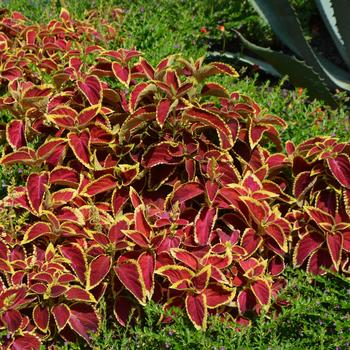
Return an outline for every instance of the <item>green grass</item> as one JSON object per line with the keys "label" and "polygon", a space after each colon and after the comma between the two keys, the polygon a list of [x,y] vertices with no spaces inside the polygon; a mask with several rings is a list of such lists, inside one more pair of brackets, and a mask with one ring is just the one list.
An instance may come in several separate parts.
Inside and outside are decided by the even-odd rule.
{"label": "green grass", "polygon": [[[238,331],[236,326],[222,321],[217,317],[209,317],[208,330],[204,332],[194,330],[187,318],[180,311],[176,317],[174,323],[165,325],[158,322],[161,315],[161,309],[155,304],[147,304],[143,317],[135,325],[123,328],[110,321],[103,318],[102,334],[94,338],[93,349],[140,349],[144,350],[163,349],[181,350],[186,349],[200,350],[204,349],[209,350],[253,349],[260,350],[284,350],[307,349],[312,350],[349,349],[350,343],[350,281],[342,276],[336,275],[311,277],[303,271],[296,271],[289,268],[284,274],[289,279],[289,284],[281,296],[292,301],[290,306],[283,309],[278,318],[272,318],[262,315],[254,320],[251,326],[243,327]],[[59,349],[84,349],[83,343],[73,345],[63,345]],[[107,307],[103,303],[103,308]]]}

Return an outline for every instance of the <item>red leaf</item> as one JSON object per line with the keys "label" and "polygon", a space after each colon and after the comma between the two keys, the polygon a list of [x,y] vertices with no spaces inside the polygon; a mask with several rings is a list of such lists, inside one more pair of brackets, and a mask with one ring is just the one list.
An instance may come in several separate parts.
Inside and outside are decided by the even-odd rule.
{"label": "red leaf", "polygon": [[326,212],[320,209],[309,206],[304,208],[306,209],[305,210],[313,221],[319,226],[323,229],[324,225],[319,225],[324,223],[329,224],[330,228],[334,223],[334,220],[332,216]]}
{"label": "red leaf", "polygon": [[92,302],[96,302],[96,301],[93,295],[89,292],[85,290],[80,287],[71,287],[66,293],[65,291],[65,296],[67,300],[80,301]]}
{"label": "red leaf", "polygon": [[107,174],[94,181],[85,188],[85,193],[90,196],[92,196],[111,190],[115,189],[117,185],[117,182],[115,177]]}
{"label": "red leaf", "polygon": [[79,185],[79,177],[77,172],[73,169],[69,167],[62,167],[64,166],[56,168],[55,169],[51,171],[49,180],[50,184],[53,184],[62,185],[75,187]]}
{"label": "red leaf", "polygon": [[6,124],[6,131],[7,141],[11,146],[12,148],[16,149],[26,145],[25,132],[25,128],[23,120],[13,120]]}
{"label": "red leaf", "polygon": [[66,140],[62,139],[51,139],[47,141],[42,145],[38,148],[36,153],[38,158],[45,159],[46,159],[52,155],[57,149],[61,145],[66,143]]}
{"label": "red leaf", "polygon": [[70,202],[75,196],[77,192],[75,189],[71,189],[67,188],[66,189],[62,189],[52,193],[51,198],[52,202],[54,206],[59,206],[64,205]]}
{"label": "red leaf", "polygon": [[230,302],[233,298],[235,294],[235,289],[231,289],[225,286],[218,283],[209,283],[209,284],[206,288],[203,293],[206,295],[207,307],[210,308],[216,308],[216,307],[224,305]]}
{"label": "red leaf", "polygon": [[151,232],[152,230],[150,224],[147,222],[144,211],[141,207],[137,207],[139,208],[136,208],[134,216],[135,224],[135,230],[142,233],[145,237],[150,238]]}
{"label": "red leaf", "polygon": [[129,260],[122,264],[118,264],[114,269],[119,279],[128,290],[133,294],[140,304],[145,305],[146,303],[146,291],[144,283],[142,274],[142,270],[138,262],[134,260]]}
{"label": "red leaf", "polygon": [[70,315],[70,310],[68,306],[64,304],[57,304],[52,307],[51,312],[55,320],[58,330],[62,330],[66,325],[69,319]]}
{"label": "red leaf", "polygon": [[244,231],[244,232],[242,236],[241,243],[242,247],[247,251],[248,255],[252,254],[258,249],[261,244],[263,240],[261,236],[257,234],[257,233],[254,229],[248,228]]}
{"label": "red leaf", "polygon": [[86,77],[84,81],[78,81],[77,84],[80,90],[85,96],[90,103],[92,105],[96,105],[101,103],[103,95],[102,90],[102,86],[100,81],[98,77],[93,75],[90,75]]}
{"label": "red leaf", "polygon": [[49,325],[50,316],[48,307],[46,306],[35,305],[34,309],[33,310],[33,319],[36,325],[42,332],[46,333],[48,329]]}
{"label": "red leaf", "polygon": [[186,110],[184,115],[185,119],[189,119],[191,121],[200,122],[204,124],[213,128],[218,131],[221,143],[222,148],[227,149],[231,148],[233,145],[233,141],[231,131],[225,122],[217,115],[204,109],[202,109],[195,107],[193,107]]}
{"label": "red leaf", "polygon": [[26,164],[32,164],[35,160],[35,152],[31,149],[25,147],[21,149],[19,149],[19,150],[6,155],[1,159],[1,164],[5,164],[9,165],[21,163]]}
{"label": "red leaf", "polygon": [[140,60],[140,64],[143,70],[143,71],[146,75],[148,79],[153,80],[154,80],[154,69],[145,59],[141,58]]}
{"label": "red leaf", "polygon": [[209,237],[213,228],[214,227],[217,213],[217,208],[212,208],[204,207],[202,208],[201,208],[195,220],[195,234],[194,238],[196,242],[200,245],[208,245],[209,243]]}
{"label": "red leaf", "polygon": [[11,350],[39,350],[41,347],[41,340],[39,337],[29,333],[25,332],[23,332],[23,334],[19,336],[17,336],[11,346]]}
{"label": "red leaf", "polygon": [[279,226],[275,224],[269,224],[271,225],[267,226],[265,230],[266,234],[274,240],[282,250],[286,252],[287,250],[287,242],[286,237],[282,228]]}
{"label": "red leaf", "polygon": [[310,171],[307,171],[299,173],[295,179],[293,189],[294,197],[299,198],[304,195],[305,195],[308,190],[310,190],[317,180],[317,177],[312,177]]}
{"label": "red leaf", "polygon": [[172,104],[172,101],[168,99],[163,99],[161,100],[160,100],[157,106],[156,113],[156,119],[161,128],[164,124],[170,112],[170,108]]}
{"label": "red leaf", "polygon": [[250,287],[257,299],[261,305],[265,305],[269,304],[271,297],[271,289],[267,282],[263,280],[258,280],[254,282],[253,282]]}
{"label": "red leaf", "polygon": [[151,83],[145,82],[141,82],[133,88],[133,89],[130,96],[129,107],[130,111],[134,111],[136,110],[138,105],[143,98],[148,95],[153,93],[157,90],[155,85]]}
{"label": "red leaf", "polygon": [[331,159],[327,159],[327,162],[330,169],[332,173],[336,179],[340,184],[341,185],[349,189],[350,189],[350,160],[348,156],[344,154],[341,154]]}
{"label": "red leaf", "polygon": [[20,327],[22,323],[22,317],[21,313],[17,310],[13,309],[9,309],[11,310],[3,311],[5,312],[1,315],[0,320],[6,325],[7,329],[10,333],[16,332]]}
{"label": "red leaf", "polygon": [[229,75],[233,77],[238,77],[239,75],[235,69],[231,66],[227,64],[220,62],[211,62],[210,61],[209,66],[213,67],[211,71],[210,70],[211,75],[221,73]]}
{"label": "red leaf", "polygon": [[99,256],[93,259],[90,264],[88,270],[87,277],[88,275],[87,282],[87,289],[89,290],[99,285],[104,279],[108,274],[110,270],[112,265],[112,261],[110,256],[104,255],[99,255]]}
{"label": "red leaf", "polygon": [[264,133],[268,130],[269,130],[269,127],[261,125],[255,125],[252,123],[251,122],[249,129],[249,140],[250,146],[252,149],[259,143],[262,138]]}
{"label": "red leaf", "polygon": [[183,184],[182,184],[175,189],[173,193],[171,201],[173,202],[171,203],[176,203],[177,201],[181,204],[188,200],[196,197],[200,195],[204,192],[203,187],[200,183],[196,182],[188,182]]}
{"label": "red leaf", "polygon": [[114,313],[117,320],[124,328],[127,325],[129,320],[132,315],[134,310],[135,310],[135,306],[133,302],[128,298],[123,296],[118,296],[115,298],[114,307]]}
{"label": "red leaf", "polygon": [[89,342],[91,335],[97,332],[99,328],[99,319],[97,315],[95,310],[89,305],[81,303],[77,303],[70,306],[70,317],[68,321],[69,325],[75,332],[81,336],[88,342]]}
{"label": "red leaf", "polygon": [[205,330],[207,325],[207,309],[206,298],[205,294],[201,294],[195,295],[188,294],[185,301],[187,313],[191,321],[194,325],[196,329],[201,330],[199,329]]}
{"label": "red leaf", "polygon": [[155,263],[155,259],[154,254],[153,254],[149,252],[145,252],[139,256],[138,261],[139,265],[141,269],[144,282],[145,286],[148,296],[148,298],[151,298],[153,293],[154,287],[154,277]]}
{"label": "red leaf", "polygon": [[205,96],[206,95],[221,97],[229,97],[229,93],[228,92],[224,87],[217,83],[210,82],[205,84],[204,85],[201,91],[201,94]]}
{"label": "red leaf", "polygon": [[91,169],[92,167],[90,164],[91,155],[90,148],[90,135],[88,131],[84,130],[79,134],[71,132],[68,135],[68,141],[71,148],[73,152],[80,162],[88,168]]}
{"label": "red leaf", "polygon": [[51,234],[52,232],[50,225],[44,222],[38,222],[34,224],[25,232],[21,244],[26,244],[38,238],[39,237]]}
{"label": "red leaf", "polygon": [[338,270],[341,259],[342,250],[343,246],[343,238],[342,234],[336,233],[338,234],[328,234],[327,237],[327,244],[329,251],[331,257],[336,270]]}
{"label": "red leaf", "polygon": [[14,67],[12,68],[6,69],[1,72],[1,76],[6,79],[10,81],[10,82],[15,80],[21,77],[23,73],[22,72],[18,67]]}
{"label": "red leaf", "polygon": [[116,62],[113,62],[112,65],[112,70],[116,78],[123,84],[127,87],[129,86],[130,80],[130,72],[128,67],[124,67],[120,64]]}
{"label": "red leaf", "polygon": [[191,279],[194,275],[193,271],[183,266],[179,265],[166,265],[159,268],[156,272],[156,273],[167,277],[171,284],[174,284],[182,280],[187,280]]}
{"label": "red leaf", "polygon": [[100,112],[101,106],[102,105],[93,105],[86,108],[79,112],[77,119],[79,127],[85,126],[86,125],[92,121],[98,114]]}
{"label": "red leaf", "polygon": [[269,261],[268,268],[269,273],[273,276],[276,276],[283,272],[285,268],[284,260],[280,256],[276,255]]}
{"label": "red leaf", "polygon": [[308,272],[321,275],[326,273],[326,272],[322,267],[329,269],[331,268],[333,264],[332,259],[329,253],[326,249],[320,249],[311,254],[311,255],[307,265],[307,272]]}
{"label": "red leaf", "polygon": [[203,291],[207,286],[209,282],[209,280],[211,276],[211,265],[207,265],[193,277],[192,278],[191,280],[193,284],[193,286],[196,290],[197,293],[202,293]]}
{"label": "red leaf", "polygon": [[293,258],[293,262],[296,267],[301,266],[307,258],[308,257],[315,251],[321,247],[321,246],[324,242],[324,238],[318,234],[314,232],[311,232],[304,235],[297,244],[294,251]]}
{"label": "red leaf", "polygon": [[119,189],[117,188],[113,191],[112,198],[112,209],[114,216],[118,216],[117,215],[122,209],[125,205],[129,199],[129,192],[127,187],[123,187]]}
{"label": "red leaf", "polygon": [[150,168],[156,166],[160,164],[176,164],[180,163],[181,160],[170,153],[170,147],[172,146],[170,142],[163,142],[158,144],[150,146],[145,153],[142,158],[142,159],[141,163],[143,167]]}
{"label": "red leaf", "polygon": [[253,309],[256,305],[256,299],[254,295],[250,289],[245,289],[240,292],[237,298],[237,304],[240,314],[244,314],[246,311],[253,310]]}
{"label": "red leaf", "polygon": [[69,260],[69,264],[73,269],[83,284],[85,284],[86,278],[86,260],[82,248],[77,245],[71,245],[69,246],[62,246],[61,245],[60,250],[64,257]]}
{"label": "red leaf", "polygon": [[197,258],[190,252],[186,251],[185,249],[175,248],[176,249],[171,249],[171,255],[176,259],[188,266],[193,270],[195,271],[198,269],[199,265]]}
{"label": "red leaf", "polygon": [[31,206],[34,211],[39,212],[41,211],[42,205],[43,200],[47,184],[48,184],[48,175],[45,173],[41,174],[35,173],[28,175],[27,184],[27,195],[29,202]]}

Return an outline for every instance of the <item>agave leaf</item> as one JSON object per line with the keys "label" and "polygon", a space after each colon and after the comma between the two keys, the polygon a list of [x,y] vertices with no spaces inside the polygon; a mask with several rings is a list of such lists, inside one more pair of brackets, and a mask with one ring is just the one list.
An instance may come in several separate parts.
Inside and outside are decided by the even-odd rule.
{"label": "agave leaf", "polygon": [[228,52],[221,53],[217,51],[214,51],[207,54],[206,60],[210,62],[211,61],[219,60],[225,62],[235,65],[239,60],[243,62],[247,63],[251,65],[258,65],[262,69],[275,77],[280,78],[281,74],[270,64],[260,59],[246,55],[238,53],[234,53]]}
{"label": "agave leaf", "polygon": [[290,4],[288,0],[272,0],[268,1],[260,0],[250,0],[250,1],[259,14],[263,14],[263,18],[268,21],[271,27],[280,40],[317,72],[324,79],[326,84],[332,88],[340,87],[343,89],[350,91],[350,81],[347,81],[346,75],[339,76],[339,69],[336,77],[333,71],[334,65],[329,61],[323,58],[316,54],[304,37],[301,25],[297,17],[294,9]]}
{"label": "agave leaf", "polygon": [[318,98],[323,100],[328,104],[335,108],[336,103],[332,95],[327,88],[322,79],[313,69],[304,62],[299,60],[292,56],[289,56],[283,53],[277,52],[267,48],[260,47],[246,40],[242,35],[238,34],[238,35],[244,46],[248,48],[252,52],[269,63],[282,75],[288,75],[291,81],[294,86],[302,86],[308,89],[310,96],[314,98]]}
{"label": "agave leaf", "polygon": [[301,57],[304,57],[306,61],[309,61],[305,58],[310,55],[310,51],[311,49],[304,37],[300,23],[295,13],[288,0],[271,0],[267,1],[263,0],[250,0],[250,2],[254,8],[259,14],[271,27],[280,40],[296,54]]}
{"label": "agave leaf", "polygon": [[344,61],[350,70],[350,23],[346,14],[350,13],[350,2],[347,0],[316,0],[317,5],[324,22],[336,45],[338,50]]}

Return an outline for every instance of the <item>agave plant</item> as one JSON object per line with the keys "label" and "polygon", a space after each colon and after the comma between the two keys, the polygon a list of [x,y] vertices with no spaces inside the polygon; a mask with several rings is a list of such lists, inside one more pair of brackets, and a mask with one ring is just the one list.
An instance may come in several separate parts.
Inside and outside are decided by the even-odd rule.
{"label": "agave plant", "polygon": [[[321,99],[335,108],[336,103],[329,89],[339,88],[350,91],[350,26],[345,16],[350,10],[350,2],[345,0],[316,0],[317,6],[327,28],[348,70],[342,69],[329,60],[322,56],[312,48],[304,36],[299,20],[293,7],[288,0],[273,0],[269,1],[259,0],[249,0],[253,6],[261,16],[270,26],[282,43],[290,49],[294,55],[274,51],[269,48],[260,47],[250,42],[237,32],[238,36],[244,47],[254,54],[254,57],[247,55],[239,55],[240,60],[251,64],[255,64],[271,74],[279,76],[288,75],[293,85],[307,88],[311,97]],[[232,58],[231,53],[223,53],[222,58]],[[219,55],[214,52],[214,56]]]}

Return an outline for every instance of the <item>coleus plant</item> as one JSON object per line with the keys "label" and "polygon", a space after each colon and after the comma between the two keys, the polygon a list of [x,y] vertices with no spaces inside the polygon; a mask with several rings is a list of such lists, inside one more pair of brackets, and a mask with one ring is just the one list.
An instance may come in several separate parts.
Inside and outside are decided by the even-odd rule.
{"label": "coleus plant", "polygon": [[[313,272],[322,273],[321,265],[349,272],[347,180],[349,147],[332,141],[309,142],[297,147],[287,143],[287,154],[269,152],[267,145],[273,141],[278,152],[283,152],[278,130],[287,126],[282,119],[263,110],[250,98],[237,92],[230,93],[222,85],[205,80],[212,75],[223,74],[236,78],[239,74],[230,66],[222,63],[187,60],[178,55],[166,57],[155,68],[135,49],[110,50],[96,45],[85,47],[79,35],[70,35],[72,25],[79,25],[63,9],[60,21],[54,22],[40,35],[62,33],[75,49],[67,55],[54,54],[55,68],[49,71],[49,82],[45,81],[46,68],[37,66],[40,71],[34,81],[28,73],[3,80],[6,91],[0,102],[1,108],[10,112],[14,118],[6,125],[6,146],[1,161],[2,166],[21,164],[29,169],[25,184],[11,187],[6,197],[0,202],[1,210],[16,213],[0,225],[0,330],[7,330],[8,336],[2,340],[4,349],[17,349],[25,342],[36,350],[40,343],[53,344],[61,339],[74,342],[79,336],[91,344],[91,333],[97,333],[100,325],[99,301],[104,298],[113,304],[112,312],[121,326],[142,312],[142,308],[150,299],[162,304],[165,310],[175,307],[184,308],[194,326],[199,329],[206,329],[208,314],[221,314],[243,324],[249,323],[249,317],[264,310],[279,310],[283,302],[276,296],[284,284],[281,275],[293,250],[295,265],[301,265],[308,259],[312,260]],[[2,19],[7,26],[22,26],[20,31],[10,31],[12,36],[24,41],[22,33],[27,31],[22,16],[16,13]],[[12,53],[11,40],[4,37],[4,46]],[[340,204],[335,206],[326,199],[328,193]],[[89,62],[83,61],[86,50],[93,53]],[[330,260],[319,259],[329,247]],[[46,43],[37,40],[38,51]],[[310,251],[310,237],[316,241]],[[172,321],[169,315],[162,322]],[[325,166],[327,177],[321,171]]]}

